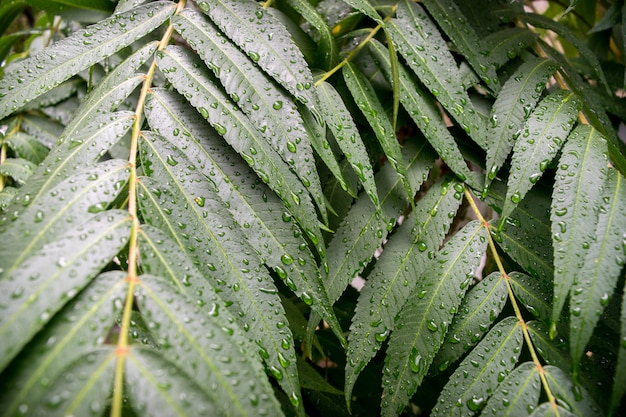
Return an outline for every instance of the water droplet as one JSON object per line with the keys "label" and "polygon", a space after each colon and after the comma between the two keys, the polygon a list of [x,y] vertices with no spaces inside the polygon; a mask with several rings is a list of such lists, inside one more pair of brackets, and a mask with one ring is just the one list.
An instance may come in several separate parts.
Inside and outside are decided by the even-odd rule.
{"label": "water droplet", "polygon": [[199,107],[198,110],[198,111],[202,116],[203,118],[207,119],[209,116],[208,110],[207,109],[203,107]]}
{"label": "water droplet", "polygon": [[290,361],[284,356],[282,352],[278,352],[277,356],[280,363],[283,368],[287,368],[290,364]]}
{"label": "water droplet", "polygon": [[175,166],[179,163],[178,162],[173,156],[169,155],[167,155],[166,160],[167,164],[169,164],[171,166]]}
{"label": "water droplet", "polygon": [[297,152],[296,144],[289,140],[288,140],[286,144],[287,148],[290,152],[295,153]]}
{"label": "water droplet", "polygon": [[434,332],[438,330],[438,325],[432,320],[431,320],[427,322],[427,327],[430,331]]}
{"label": "water droplet", "polygon": [[389,330],[385,330],[387,331],[376,333],[375,334],[375,340],[380,343],[384,342],[385,340],[388,336],[390,332]]}
{"label": "water droplet", "polygon": [[293,258],[291,255],[287,254],[283,254],[281,257],[281,261],[286,265],[290,265],[292,264],[294,259]]}
{"label": "water droplet", "polygon": [[256,52],[249,52],[248,54],[252,61],[257,62],[260,60],[260,55]]}
{"label": "water droplet", "polygon": [[213,126],[215,130],[216,130],[218,134],[223,135],[225,134],[227,130],[226,129],[223,125],[216,123],[214,123]]}
{"label": "water droplet", "polygon": [[510,198],[511,200],[514,204],[518,204],[521,200],[521,198],[519,192],[515,192]]}
{"label": "water droplet", "polygon": [[274,102],[272,106],[275,110],[280,110],[283,106],[283,102],[279,100],[278,100]]}
{"label": "water droplet", "polygon": [[310,306],[313,302],[313,297],[306,292],[303,292],[301,296],[302,301],[306,304]]}
{"label": "water droplet", "polygon": [[420,252],[423,252],[427,250],[427,244],[423,241],[421,240],[417,242],[417,247]]}
{"label": "water droplet", "polygon": [[412,371],[416,373],[420,372],[421,370],[422,362],[422,358],[421,356],[415,347],[412,347],[410,354],[409,360],[409,364]]}
{"label": "water droplet", "polygon": [[466,404],[467,406],[470,410],[475,412],[480,410],[481,409],[483,405],[485,400],[484,397],[480,397],[472,396],[472,398],[467,401]]}
{"label": "water droplet", "polygon": [[561,217],[567,214],[568,213],[568,209],[566,207],[562,207],[564,208],[556,209],[554,212],[555,215]]}
{"label": "water droplet", "polygon": [[40,210],[38,210],[35,214],[35,220],[34,218],[35,223],[39,223],[39,222],[43,221],[44,217],[44,212]]}

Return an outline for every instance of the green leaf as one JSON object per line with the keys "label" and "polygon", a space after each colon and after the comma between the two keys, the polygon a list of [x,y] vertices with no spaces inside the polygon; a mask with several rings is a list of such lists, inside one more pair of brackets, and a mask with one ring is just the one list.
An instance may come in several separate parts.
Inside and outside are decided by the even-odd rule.
{"label": "green leaf", "polygon": [[84,171],[69,178],[48,192],[27,208],[17,218],[9,217],[6,212],[0,219],[0,233],[3,237],[0,241],[0,264],[2,268],[0,276],[5,277],[13,275],[13,271],[22,265],[34,251],[41,249],[45,244],[54,240],[71,227],[80,225],[87,213],[95,213],[105,210],[118,194],[125,183],[128,175],[126,162],[117,160],[111,160],[96,165],[97,169],[91,169]]}
{"label": "green leaf", "polygon": [[134,113],[127,111],[121,111],[111,114],[103,114],[93,118],[90,122],[53,148],[28,182],[23,188],[16,199],[16,203],[20,203],[24,206],[32,205],[59,183],[80,171],[94,166],[97,161],[123,136],[130,130],[135,118]]}
{"label": "green leaf", "polygon": [[199,384],[190,378],[186,373],[166,359],[159,352],[143,347],[134,347],[129,353],[125,362],[125,372],[127,392],[133,408],[138,415],[164,415],[189,416],[220,415],[220,410],[216,405],[219,401],[209,398]]}
{"label": "green leaf", "polygon": [[34,404],[33,409],[29,410],[29,415],[36,416],[60,416],[87,415],[104,412],[110,400],[110,390],[115,369],[115,355],[113,346],[103,346],[92,349],[67,367],[56,381],[51,381],[50,387],[42,399],[38,404]]}
{"label": "green leaf", "polygon": [[136,88],[143,80],[145,74],[136,72],[153,54],[157,46],[157,42],[150,42],[140,48],[123,61],[105,77],[96,86],[83,101],[64,130],[61,138],[62,142],[68,141],[77,136],[79,132],[89,132],[86,127],[90,122],[101,114],[113,113],[118,107]]}
{"label": "green leaf", "polygon": [[489,146],[487,150],[487,181],[493,180],[513,147],[515,141],[519,135],[524,122],[538,101],[550,76],[555,72],[556,66],[552,61],[541,58],[533,58],[521,65],[505,83],[492,108],[490,118],[491,123],[486,131],[487,139]]}
{"label": "green leaf", "polygon": [[[315,209],[306,188],[276,152],[268,146],[266,141],[243,113],[239,112],[221,90],[217,89],[192,55],[181,48],[168,47],[167,50],[159,53],[157,63],[161,69],[165,69],[171,82],[203,116],[207,115],[210,122],[216,130],[246,161],[255,171],[263,181],[273,189],[304,230],[307,235],[316,246],[321,255],[325,252],[320,242],[320,233]],[[199,86],[200,91],[196,92],[194,87],[188,86]]]}
{"label": "green leaf", "polygon": [[494,66],[489,65],[481,53],[481,43],[477,34],[464,15],[463,11],[458,7],[454,1],[447,0],[424,1],[424,5],[436,21],[474,70],[478,74],[492,92],[493,91],[496,95],[500,89],[499,80]]}
{"label": "green leaf", "polygon": [[383,399],[381,403],[383,416],[397,416],[402,410],[410,397],[421,383],[443,341],[450,322],[479,264],[487,245],[486,229],[477,221],[472,221],[466,225],[450,239],[426,266],[423,272],[424,276],[408,298],[413,301],[406,304],[399,314],[389,341],[385,363],[383,382]]}
{"label": "green leaf", "polygon": [[592,68],[598,81],[605,87],[607,94],[612,94],[611,89],[609,86],[597,56],[584,41],[579,38],[563,24],[552,20],[544,16],[533,13],[525,13],[520,15],[520,19],[525,22],[537,27],[550,30],[556,33],[571,43],[579,54],[588,61]]}
{"label": "green leaf", "polygon": [[19,189],[14,187],[4,186],[0,192],[0,211],[4,211],[18,193]]}
{"label": "green leaf", "polygon": [[527,310],[537,319],[545,323],[549,322],[551,315],[552,289],[548,280],[534,278],[522,273],[514,271],[508,274],[511,287],[516,297]]}
{"label": "green leaf", "polygon": [[253,0],[220,0],[211,2],[199,0],[198,5],[203,12],[209,16],[214,23],[262,69],[292,94],[296,99],[309,107],[316,115],[319,111],[318,102],[313,85],[313,78],[310,70],[302,54],[286,29],[279,20]]}
{"label": "green leaf", "polygon": [[303,19],[315,28],[319,36],[317,52],[317,63],[324,69],[328,70],[334,66],[338,60],[338,49],[334,37],[325,21],[309,1],[305,0],[287,0],[288,4],[301,15]]}
{"label": "green leaf", "polygon": [[517,27],[509,27],[493,33],[487,36],[480,41],[491,65],[497,70],[535,42],[538,36],[530,30]]}
{"label": "green leaf", "polygon": [[[28,251],[30,256],[17,267],[6,272],[0,283],[1,294],[11,294],[3,303],[3,314],[0,320],[0,337],[12,342],[1,346],[0,370],[4,368],[34,334],[41,329],[60,308],[90,282],[127,242],[131,223],[128,214],[122,211],[111,211],[94,215],[86,222],[37,250]],[[28,277],[28,282],[24,282],[23,277]]]}
{"label": "green leaf", "polygon": [[[554,249],[554,265],[555,269],[551,335],[560,316],[563,306],[573,284],[585,278],[579,274],[584,265],[589,248],[595,238],[598,214],[595,208],[602,204],[603,190],[607,173],[607,153],[606,142],[597,130],[587,125],[580,125],[570,135],[563,149],[556,175],[551,207],[552,237]],[[570,315],[575,315],[575,310],[570,309]]]}
{"label": "green leaf", "polygon": [[263,374],[258,359],[251,350],[251,345],[244,337],[241,329],[229,322],[218,313],[226,306],[215,304],[211,310],[202,310],[178,291],[157,277],[142,275],[140,279],[137,302],[161,349],[162,355],[170,361],[210,398],[212,403],[224,414],[239,415],[251,415],[263,408],[271,415],[283,415],[274,396],[269,382]]}
{"label": "green leaf", "polygon": [[599,220],[594,234],[595,238],[591,241],[581,270],[577,272],[575,284],[571,292],[570,309],[570,348],[575,376],[580,358],[585,354],[587,345],[604,309],[608,305],[625,262],[624,241],[626,234],[626,185],[624,179],[616,169],[609,167],[603,188],[604,192],[599,208]]}
{"label": "green leaf", "polygon": [[49,119],[30,114],[21,115],[21,122],[20,126],[22,131],[30,135],[36,139],[41,143],[48,148],[51,148],[57,141],[63,130],[63,126],[59,123]]}
{"label": "green leaf", "polygon": [[392,125],[386,115],[385,111],[376,94],[372,86],[364,75],[351,63],[348,63],[342,67],[343,77],[357,105],[369,123],[389,161],[397,173],[404,187],[408,200],[412,205],[414,192],[412,189],[407,177],[407,169],[401,154],[401,149]]}
{"label": "green leaf", "polygon": [[31,175],[36,168],[36,164],[28,160],[19,158],[6,158],[0,166],[0,175],[10,177],[19,184],[24,184]]}
{"label": "green leaf", "polygon": [[344,2],[365,15],[378,23],[382,22],[380,16],[372,4],[365,0],[341,0]]}
{"label": "green leaf", "polygon": [[[553,268],[553,251],[551,239],[551,226],[549,217],[550,207],[550,191],[543,187],[540,183],[531,190],[507,219],[499,224],[495,239],[498,246],[535,279],[552,280],[554,275]],[[501,213],[506,191],[500,182],[492,182],[488,195],[488,201],[493,199],[497,202],[491,206]]]}
{"label": "green leaf", "polygon": [[525,362],[520,365],[511,372],[499,385],[497,389],[488,401],[480,415],[484,417],[512,417],[525,415],[538,404],[541,389],[541,385],[537,366],[532,362]]}
{"label": "green leaf", "polygon": [[301,387],[304,389],[327,393],[340,396],[343,395],[343,392],[334,387],[327,381],[307,362],[298,355],[297,360],[298,371],[301,378]]}
{"label": "green leaf", "polygon": [[[378,195],[373,171],[367,150],[353,119],[341,97],[331,84],[324,82],[319,85],[318,90],[321,106],[321,112],[326,123],[347,160],[363,186],[366,193],[370,198],[376,210],[380,212],[382,210]],[[341,184],[343,189],[349,188],[349,184]]]}
{"label": "green leaf", "polygon": [[626,320],[624,320],[624,316],[626,316],[626,295],[623,295],[621,303],[620,338],[620,342],[618,346],[616,367],[615,372],[610,405],[611,415],[615,415],[615,411],[619,408],[622,402],[621,400],[626,392]]}
{"label": "green leaf", "polygon": [[49,149],[34,138],[22,132],[17,133],[7,137],[6,140],[7,145],[20,157],[34,164],[39,164],[44,160],[49,151]]}
{"label": "green leaf", "polygon": [[[351,208],[338,228],[328,246],[328,258],[329,272],[324,282],[329,295],[330,302],[335,303],[352,280],[360,273],[374,257],[375,252],[382,244],[387,235],[393,228],[407,206],[403,188],[398,177],[390,164],[385,164],[375,177],[383,214],[378,213],[373,205],[370,197],[362,194]],[[425,179],[427,174],[434,162],[434,156],[432,151],[424,141],[419,145],[410,142],[402,149],[411,184],[417,189]],[[312,331],[319,324],[320,315],[311,314],[309,321],[309,330]]]}
{"label": "green leaf", "polygon": [[581,106],[580,101],[573,93],[559,90],[549,95],[541,101],[528,118],[519,137],[515,142],[507,187],[507,193],[501,215],[506,217],[541,177],[565,141],[575,121]]}
{"label": "green leaf", "polygon": [[[417,287],[421,288],[420,278],[428,269],[430,261],[441,244],[460,205],[462,199],[462,185],[449,177],[445,177],[428,190],[426,195],[416,203],[414,212],[407,216],[402,225],[385,246],[360,294],[353,318],[348,339],[348,360],[346,366],[346,375],[345,392],[347,401],[351,398],[352,390],[358,376],[370,360],[374,356],[395,326],[394,320],[410,296],[416,296],[411,292]],[[445,317],[439,320],[449,322]],[[433,321],[437,317],[428,317]]]}
{"label": "green leaf", "polygon": [[409,66],[433,95],[449,113],[472,138],[477,143],[482,147],[487,147],[480,126],[481,124],[466,91],[457,88],[457,65],[445,42],[434,23],[430,20],[419,4],[405,0],[399,4],[396,17],[387,24],[388,31],[395,44],[398,51],[404,58]]}
{"label": "green leaf", "polygon": [[518,360],[523,342],[522,331],[519,321],[514,317],[508,317],[500,322],[486,335],[484,340],[467,356],[456,370],[442,391],[437,402],[438,405],[433,408],[433,416],[443,416],[452,415],[473,416],[482,409],[492,393],[507,376]]}
{"label": "green leaf", "polygon": [[90,352],[105,339],[110,330],[111,326],[125,293],[125,285],[126,273],[121,270],[102,274],[95,279],[48,322],[47,326],[25,347],[7,369],[4,375],[11,376],[0,383],[0,415],[7,417],[16,415],[25,407],[32,409],[51,387],[65,369]]}
{"label": "green leaf", "polygon": [[156,2],[135,9],[131,12],[115,15],[100,22],[96,25],[75,32],[69,37],[60,41],[31,58],[7,66],[4,77],[0,82],[0,119],[14,112],[35,98],[45,93],[77,73],[93,65],[154,30],[169,18],[176,8],[172,2]]}
{"label": "green leaf", "polygon": [[[238,221],[243,231],[264,263],[273,268],[297,295],[311,304],[312,309],[322,315],[341,340],[343,336],[327,297],[315,259],[298,227],[275,194],[264,185],[230,147],[226,146],[221,139],[207,130],[205,120],[176,93],[153,89],[146,101],[146,115],[151,126],[162,134],[171,143],[185,144],[181,147],[189,160],[201,161],[199,169],[210,179],[218,195],[225,201],[230,212]],[[286,265],[283,259],[294,261]]]}
{"label": "green leaf", "polygon": [[[209,181],[180,150],[153,132],[144,132],[139,145],[142,164],[146,173],[152,177],[153,181],[142,180],[146,189],[139,192],[143,205],[143,215],[147,222],[178,238],[184,250],[203,265],[201,272],[209,276],[216,288],[224,287],[222,298],[226,301],[242,327],[249,329],[249,337],[259,344],[269,368],[296,406],[301,405],[297,373],[295,367],[295,355],[293,338],[288,328],[278,325],[286,321],[276,287],[259,259],[221,200],[217,196]],[[287,265],[295,261],[291,258],[283,260]]]}
{"label": "green leaf", "polygon": [[557,404],[555,408],[551,403],[547,402],[542,404],[535,408],[531,414],[529,414],[529,417],[573,417],[576,415]]}
{"label": "green leaf", "polygon": [[235,46],[225,41],[223,36],[205,16],[191,11],[185,11],[171,19],[175,28],[199,54],[209,68],[213,71],[224,87],[226,92],[242,111],[247,115],[250,122],[292,168],[314,200],[324,217],[325,212],[320,181],[315,168],[311,141],[307,135],[303,119],[291,98],[260,70],[255,66],[253,61]]}
{"label": "green leaf", "polygon": [[[455,141],[444,122],[441,113],[434,100],[425,94],[420,86],[409,74],[403,66],[399,65],[400,102],[440,157],[461,180],[471,182],[471,177],[466,163]],[[390,83],[391,80],[391,67],[389,59],[389,53],[380,42],[373,40],[368,44],[374,60],[379,62],[379,66]]]}
{"label": "green leaf", "polygon": [[578,385],[574,385],[570,377],[562,369],[549,365],[543,368],[549,385],[561,405],[573,414],[580,417],[589,417],[602,416],[603,412],[590,396],[585,389]]}
{"label": "green leaf", "polygon": [[508,298],[506,280],[502,278],[500,272],[493,272],[483,279],[469,290],[459,306],[457,315],[455,315],[448,331],[445,342],[441,347],[433,363],[433,369],[443,371],[461,357],[464,353],[477,344],[500,314]]}

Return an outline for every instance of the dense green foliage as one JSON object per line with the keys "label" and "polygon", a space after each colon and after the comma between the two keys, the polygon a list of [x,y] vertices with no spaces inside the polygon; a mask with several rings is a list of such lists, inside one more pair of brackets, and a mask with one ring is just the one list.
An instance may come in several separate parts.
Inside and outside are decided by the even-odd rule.
{"label": "dense green foliage", "polygon": [[573,0],[566,3],[492,0],[224,0],[180,1],[120,0],[2,0],[0,14],[0,415],[152,416],[401,416],[599,416],[626,413],[626,306],[624,272],[626,253],[626,156],[622,130],[626,129],[625,83],[626,7],[623,0]]}

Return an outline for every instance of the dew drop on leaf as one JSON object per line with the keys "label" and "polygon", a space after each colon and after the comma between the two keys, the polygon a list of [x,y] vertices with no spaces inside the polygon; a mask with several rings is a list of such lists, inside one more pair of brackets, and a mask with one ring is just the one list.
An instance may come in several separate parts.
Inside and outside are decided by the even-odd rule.
{"label": "dew drop on leaf", "polygon": [[467,407],[472,411],[479,411],[484,403],[484,397],[478,397],[474,396],[466,402]]}
{"label": "dew drop on leaf", "polygon": [[306,304],[310,306],[313,302],[313,298],[307,292],[303,292],[301,296],[302,301]]}
{"label": "dew drop on leaf", "polygon": [[412,347],[411,352],[409,358],[409,363],[410,367],[413,372],[417,373],[421,371],[422,363],[422,358],[421,356],[415,347]]}

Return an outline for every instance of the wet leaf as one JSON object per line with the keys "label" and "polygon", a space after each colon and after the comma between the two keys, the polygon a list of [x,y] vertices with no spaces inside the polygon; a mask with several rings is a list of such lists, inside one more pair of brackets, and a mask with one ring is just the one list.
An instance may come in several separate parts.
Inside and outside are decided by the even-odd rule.
{"label": "wet leaf", "polygon": [[541,391],[541,386],[537,366],[531,362],[525,362],[513,370],[500,384],[486,404],[480,416],[491,417],[510,417],[525,415],[537,405]]}
{"label": "wet leaf", "polygon": [[508,317],[494,326],[484,339],[463,361],[454,373],[442,391],[433,412],[433,416],[445,416],[450,415],[473,416],[484,408],[492,393],[512,370],[518,361],[523,342],[522,331],[518,320],[514,317]]}
{"label": "wet leaf", "polygon": [[[444,340],[449,325],[469,285],[487,245],[486,229],[478,222],[474,221],[467,224],[449,240],[425,266],[423,278],[417,285],[408,298],[409,302],[401,310],[395,323],[395,328],[390,337],[383,374],[383,399],[381,403],[383,416],[397,416],[404,407],[408,400],[422,382],[436,354]],[[479,345],[472,353],[482,352]],[[487,337],[483,343],[492,343]]]}

